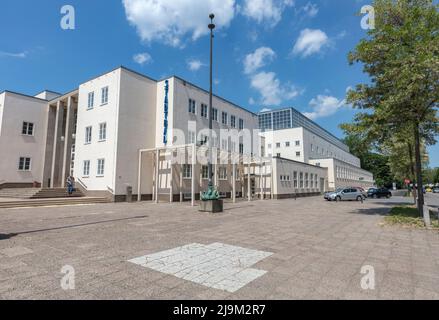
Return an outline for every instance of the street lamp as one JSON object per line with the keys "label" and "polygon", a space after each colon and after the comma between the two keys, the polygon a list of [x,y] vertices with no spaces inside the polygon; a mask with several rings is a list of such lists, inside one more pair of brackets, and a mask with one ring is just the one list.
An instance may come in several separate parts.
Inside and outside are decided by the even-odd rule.
{"label": "street lamp", "polygon": [[202,194],[202,200],[218,200],[219,196],[213,185],[213,168],[212,164],[213,156],[212,158],[213,148],[213,138],[212,134],[213,126],[213,42],[214,36],[213,31],[215,28],[215,24],[212,22],[215,16],[213,13],[209,15],[211,22],[208,26],[210,30],[210,80],[209,103],[209,130],[208,153],[209,153],[208,160],[208,188],[207,192]]}

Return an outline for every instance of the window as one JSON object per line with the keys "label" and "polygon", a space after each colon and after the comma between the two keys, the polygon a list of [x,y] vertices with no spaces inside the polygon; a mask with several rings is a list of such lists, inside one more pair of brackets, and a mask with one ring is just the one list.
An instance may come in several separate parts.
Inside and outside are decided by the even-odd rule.
{"label": "window", "polygon": [[212,117],[213,121],[218,121],[218,109],[214,108],[212,108]]}
{"label": "window", "polygon": [[202,166],[202,179],[207,180],[208,178],[208,166]]}
{"label": "window", "polygon": [[301,152],[296,152],[296,157],[300,157],[301,156]]}
{"label": "window", "polygon": [[99,126],[99,141],[105,141],[106,139],[106,134],[107,124],[105,123],[101,123]]}
{"label": "window", "polygon": [[85,139],[85,143],[88,144],[90,144],[92,140],[92,127],[90,126],[88,127],[86,127]]}
{"label": "window", "polygon": [[268,149],[271,149],[272,148],[272,144],[268,144]]}
{"label": "window", "polygon": [[227,180],[227,168],[225,167],[220,167],[219,170],[219,179],[222,180]]}
{"label": "window", "polygon": [[193,131],[189,131],[189,138],[188,140],[189,144],[195,144],[196,142],[196,133]]}
{"label": "window", "polygon": [[208,118],[208,106],[205,104],[201,104],[201,117]]}
{"label": "window", "polygon": [[300,146],[300,141],[295,141],[295,145],[298,146]]}
{"label": "window", "polygon": [[222,139],[221,142],[221,149],[226,150],[227,150],[228,140],[226,139]]}
{"label": "window", "polygon": [[285,143],[286,147],[290,147],[290,142],[287,142]]}
{"label": "window", "polygon": [[281,158],[281,153],[277,153],[276,156],[277,158]]}
{"label": "window", "polygon": [[303,174],[304,173],[300,172],[300,188],[303,188],[304,186]]}
{"label": "window", "polygon": [[94,106],[94,92],[90,92],[89,94],[88,92],[88,102],[87,109],[92,109]]}
{"label": "window", "polygon": [[222,124],[227,125],[228,123],[228,114],[226,112],[222,112]]}
{"label": "window", "polygon": [[239,152],[240,154],[244,154],[244,145],[245,144],[241,143],[239,145]]}
{"label": "window", "polygon": [[31,158],[29,157],[20,157],[19,160],[18,170],[21,171],[30,171],[31,169]]}
{"label": "window", "polygon": [[229,150],[231,152],[236,152],[236,142],[231,141],[230,147]]}
{"label": "window", "polygon": [[307,172],[305,175],[305,188],[309,188],[309,175]]}
{"label": "window", "polygon": [[184,164],[183,167],[183,179],[191,179],[192,177],[192,166],[188,164]]}
{"label": "window", "polygon": [[98,159],[97,174],[98,176],[102,176],[104,175],[105,163],[105,159]]}
{"label": "window", "polygon": [[191,99],[190,98],[188,104],[189,102],[188,111],[189,113],[196,114],[196,104],[195,100]]}
{"label": "window", "polygon": [[34,132],[34,124],[30,122],[23,122],[22,129],[22,135],[33,136]]}
{"label": "window", "polygon": [[243,130],[244,128],[244,120],[243,119],[239,119],[239,130]]}
{"label": "window", "polygon": [[310,174],[310,187],[313,188],[314,188],[314,175],[312,174]]}
{"label": "window", "polygon": [[101,105],[104,105],[108,103],[108,96],[109,90],[108,86],[101,89]]}
{"label": "window", "polygon": [[311,144],[311,152],[314,152],[314,146],[315,145]]}
{"label": "window", "polygon": [[231,125],[232,128],[236,128],[236,117],[232,115],[231,115],[230,119]]}
{"label": "window", "polygon": [[83,175],[84,177],[88,177],[90,174],[90,160],[85,160],[83,163]]}
{"label": "window", "polygon": [[276,143],[276,148],[281,148],[281,143]]}
{"label": "window", "polygon": [[294,172],[293,176],[294,184],[294,188],[297,188],[298,187],[297,172]]}

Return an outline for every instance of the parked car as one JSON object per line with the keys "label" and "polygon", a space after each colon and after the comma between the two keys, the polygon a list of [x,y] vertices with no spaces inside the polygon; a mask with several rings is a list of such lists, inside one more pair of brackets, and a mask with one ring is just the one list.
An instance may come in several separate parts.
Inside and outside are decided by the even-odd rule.
{"label": "parked car", "polygon": [[432,192],[435,193],[439,193],[439,187],[433,187]]}
{"label": "parked car", "polygon": [[428,187],[425,189],[426,192],[431,193],[432,192],[432,188]]}
{"label": "parked car", "polygon": [[370,188],[368,191],[368,197],[371,198],[388,198],[392,197],[392,194],[388,189],[384,188]]}
{"label": "parked car", "polygon": [[363,194],[360,189],[356,188],[340,188],[342,189],[337,189],[336,191],[329,194],[328,195],[328,200],[331,201],[361,201],[365,199],[366,198]]}

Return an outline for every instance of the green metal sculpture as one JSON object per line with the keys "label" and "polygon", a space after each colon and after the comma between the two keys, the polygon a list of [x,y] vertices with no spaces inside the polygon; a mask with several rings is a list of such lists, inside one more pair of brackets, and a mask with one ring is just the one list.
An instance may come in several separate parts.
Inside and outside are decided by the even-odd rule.
{"label": "green metal sculpture", "polygon": [[217,190],[213,186],[209,186],[207,192],[203,192],[201,196],[201,200],[203,201],[218,200],[219,198],[219,194]]}

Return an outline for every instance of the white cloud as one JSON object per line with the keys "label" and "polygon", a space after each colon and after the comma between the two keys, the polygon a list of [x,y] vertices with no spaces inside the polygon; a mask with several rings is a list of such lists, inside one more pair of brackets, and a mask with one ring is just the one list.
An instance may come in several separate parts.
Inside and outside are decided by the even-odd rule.
{"label": "white cloud", "polygon": [[331,43],[326,33],[320,30],[305,29],[301,31],[300,35],[295,44],[293,49],[293,53],[305,57],[318,53],[323,49]]}
{"label": "white cloud", "polygon": [[267,47],[260,47],[253,53],[247,55],[244,60],[244,71],[246,74],[250,74],[256,71],[262,67],[266,65],[274,59],[276,55],[274,51],[271,48]]}
{"label": "white cloud", "polygon": [[190,71],[197,71],[202,67],[207,65],[205,64],[203,64],[200,60],[194,59],[193,60],[189,60],[187,63],[188,67]]}
{"label": "white cloud", "polygon": [[330,116],[334,114],[342,108],[346,106],[346,101],[337,99],[336,97],[323,95],[318,95],[317,97],[312,99],[309,103],[310,107],[314,110],[311,112],[305,112],[304,115],[310,119],[314,120],[318,118],[326,117]]}
{"label": "white cloud", "polygon": [[310,2],[309,1],[306,5],[301,8],[301,9],[306,15],[310,17],[314,17],[318,14],[319,10],[318,6],[317,5]]}
{"label": "white cloud", "polygon": [[21,52],[19,53],[15,53],[0,51],[0,56],[10,57],[15,58],[26,58],[28,56],[28,52],[26,51]]}
{"label": "white cloud", "polygon": [[251,87],[259,92],[261,96],[261,103],[264,105],[278,105],[284,101],[290,100],[302,93],[292,85],[288,83],[286,85],[282,85],[280,81],[274,72],[261,72],[256,74],[251,77]]}
{"label": "white cloud", "polygon": [[184,38],[189,35],[194,41],[209,32],[207,25],[210,21],[208,17],[213,11],[216,15],[215,22],[218,28],[223,28],[228,26],[235,15],[235,0],[171,0],[122,0],[125,10],[127,20],[136,28],[140,37],[144,42],[159,41],[175,47],[181,47]]}
{"label": "white cloud", "polygon": [[151,62],[152,62],[152,58],[149,53],[144,52],[146,53],[142,53],[136,54],[133,56],[134,63],[135,62],[141,65],[147,64]]}
{"label": "white cloud", "polygon": [[285,9],[294,5],[294,0],[244,0],[244,4],[242,10],[242,14],[260,23],[265,23],[274,26],[278,24],[282,17],[282,15]]}
{"label": "white cloud", "polygon": [[264,109],[260,110],[260,113],[264,112],[268,112],[273,110],[268,108],[262,108]]}

